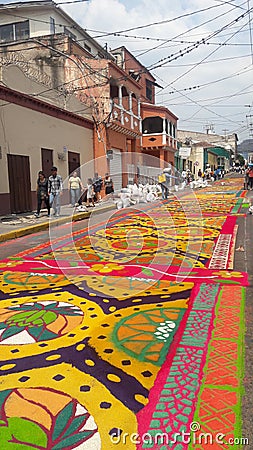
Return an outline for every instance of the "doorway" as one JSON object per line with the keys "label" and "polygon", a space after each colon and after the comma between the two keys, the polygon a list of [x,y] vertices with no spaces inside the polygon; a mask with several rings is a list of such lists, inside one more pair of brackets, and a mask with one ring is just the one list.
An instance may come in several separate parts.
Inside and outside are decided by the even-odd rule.
{"label": "doorway", "polygon": [[110,175],[112,178],[114,186],[114,190],[116,191],[120,191],[122,187],[122,158],[121,151],[116,149],[113,149],[113,157],[110,161]]}
{"label": "doorway", "polygon": [[7,156],[10,198],[11,213],[20,213],[27,212],[32,210],[31,191],[30,171],[30,167],[29,156],[17,155],[12,155],[8,154]]}
{"label": "doorway", "polygon": [[79,153],[68,151],[68,167],[69,175],[74,171],[76,170],[78,174],[79,177],[80,175],[80,153]]}
{"label": "doorway", "polygon": [[42,170],[47,178],[51,175],[51,169],[53,165],[53,150],[49,149],[41,148],[41,156],[42,166]]}

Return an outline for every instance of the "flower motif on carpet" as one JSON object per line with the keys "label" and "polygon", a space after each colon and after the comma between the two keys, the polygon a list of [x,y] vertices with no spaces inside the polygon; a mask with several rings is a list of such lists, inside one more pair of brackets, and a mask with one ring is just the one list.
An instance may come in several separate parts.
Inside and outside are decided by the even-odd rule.
{"label": "flower motif on carpet", "polygon": [[27,449],[64,450],[68,450],[80,448],[80,444],[89,441],[90,449],[96,444],[94,448],[98,449],[101,447],[100,439],[97,428],[88,411],[75,400],[69,396],[53,390],[36,388],[26,389],[21,388],[5,390],[0,392],[0,448],[5,450],[13,448]]}
{"label": "flower motif on carpet", "polygon": [[78,307],[61,302],[39,302],[35,303],[25,303],[21,305],[8,307],[0,311],[0,344],[16,344],[14,343],[25,344],[49,340],[62,336],[81,323],[83,318],[83,313]]}

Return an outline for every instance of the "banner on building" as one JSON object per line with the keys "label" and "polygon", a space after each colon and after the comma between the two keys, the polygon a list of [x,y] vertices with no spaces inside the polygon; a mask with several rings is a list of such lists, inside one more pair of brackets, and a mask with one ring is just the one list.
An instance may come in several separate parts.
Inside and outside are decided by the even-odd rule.
{"label": "banner on building", "polygon": [[191,147],[181,147],[179,150],[179,157],[183,158],[181,159],[186,159],[190,157],[191,153]]}

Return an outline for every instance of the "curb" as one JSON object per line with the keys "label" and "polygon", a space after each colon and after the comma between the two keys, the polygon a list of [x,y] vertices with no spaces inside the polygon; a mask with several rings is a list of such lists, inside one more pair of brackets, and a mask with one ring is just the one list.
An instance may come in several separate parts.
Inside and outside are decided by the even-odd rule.
{"label": "curb", "polygon": [[52,221],[49,220],[40,224],[37,224],[11,231],[0,235],[0,243],[6,242],[6,241],[24,236],[48,229],[51,225],[56,226],[64,224],[70,221],[74,221],[73,222],[89,218],[91,214],[98,214],[115,209],[115,205],[110,205],[100,209],[95,209],[91,211],[81,212],[74,214],[71,216],[67,216],[59,219],[55,219]]}

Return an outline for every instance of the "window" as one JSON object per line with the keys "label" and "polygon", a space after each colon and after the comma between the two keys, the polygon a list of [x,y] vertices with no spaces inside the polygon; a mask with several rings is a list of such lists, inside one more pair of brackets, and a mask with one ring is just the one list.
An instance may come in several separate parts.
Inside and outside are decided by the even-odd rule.
{"label": "window", "polygon": [[29,30],[29,22],[28,20],[26,21],[9,24],[3,25],[0,26],[0,42],[5,42],[19,40],[28,39],[30,35]]}
{"label": "window", "polygon": [[77,39],[76,35],[71,32],[65,25],[64,28],[64,33],[69,36],[72,40],[77,40]]}
{"label": "window", "polygon": [[129,69],[129,73],[132,78],[138,82],[139,81],[141,77],[140,73],[136,72],[135,71],[131,69],[130,71]]}
{"label": "window", "polygon": [[52,17],[50,17],[50,34],[55,34],[55,19]]}
{"label": "window", "polygon": [[153,95],[152,82],[150,80],[146,79],[146,98],[151,101],[152,101],[153,97]]}
{"label": "window", "polygon": [[89,46],[85,43],[84,42],[84,47],[87,51],[91,53],[91,47]]}
{"label": "window", "polygon": [[147,134],[162,133],[163,131],[163,120],[162,118],[158,116],[153,116],[155,117],[151,117],[145,118],[142,122],[142,132],[143,134]]}
{"label": "window", "polygon": [[15,40],[14,39],[13,25],[4,25],[0,26],[0,41],[2,42]]}
{"label": "window", "polygon": [[26,22],[20,22],[14,25],[15,33],[15,38],[16,40],[20,40],[29,38],[29,21],[24,21]]}

